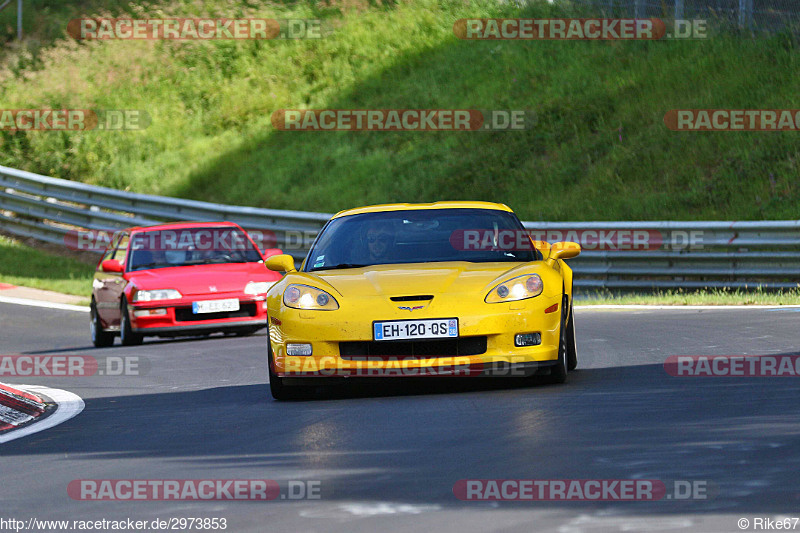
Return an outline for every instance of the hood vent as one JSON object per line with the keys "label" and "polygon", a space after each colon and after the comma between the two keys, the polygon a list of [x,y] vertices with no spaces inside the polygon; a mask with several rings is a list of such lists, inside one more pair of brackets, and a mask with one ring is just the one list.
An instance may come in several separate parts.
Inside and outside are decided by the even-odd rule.
{"label": "hood vent", "polygon": [[421,301],[429,301],[433,299],[433,295],[414,295],[412,296],[402,296],[390,297],[390,300],[396,302]]}

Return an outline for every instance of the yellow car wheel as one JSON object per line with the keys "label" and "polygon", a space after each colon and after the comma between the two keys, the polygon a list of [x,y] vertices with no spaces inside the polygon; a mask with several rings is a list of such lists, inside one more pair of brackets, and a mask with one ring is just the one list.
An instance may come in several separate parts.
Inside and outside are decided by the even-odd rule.
{"label": "yellow car wheel", "polygon": [[567,323],[567,328],[566,332],[567,338],[567,353],[568,371],[572,371],[576,369],[578,364],[574,316],[574,309],[573,304],[570,304],[569,311],[569,317]]}
{"label": "yellow car wheel", "polygon": [[311,387],[300,385],[287,386],[284,381],[285,378],[277,376],[274,370],[274,362],[271,344],[268,339],[267,347],[268,357],[268,370],[270,391],[273,398],[277,400],[283,400],[302,399],[311,393]]}
{"label": "yellow car wheel", "polygon": [[547,383],[556,384],[560,384],[566,381],[568,370],[568,352],[567,329],[567,306],[568,300],[565,295],[562,301],[562,307],[559,338],[559,347],[557,364],[551,367],[550,373],[546,378]]}

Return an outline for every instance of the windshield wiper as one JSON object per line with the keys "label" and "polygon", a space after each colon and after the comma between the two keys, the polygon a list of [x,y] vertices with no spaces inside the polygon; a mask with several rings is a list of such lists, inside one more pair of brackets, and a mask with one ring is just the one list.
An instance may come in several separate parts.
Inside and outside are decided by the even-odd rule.
{"label": "windshield wiper", "polygon": [[157,268],[171,266],[171,265],[164,264],[159,262],[151,262],[149,263],[139,264],[134,266],[132,270],[139,270],[144,269]]}
{"label": "windshield wiper", "polygon": [[317,268],[312,269],[312,271],[322,270],[345,269],[356,268],[360,268],[365,267],[371,265],[363,264],[345,263],[341,263],[336,265]]}
{"label": "windshield wiper", "polygon": [[242,263],[246,263],[250,261],[241,259],[235,259],[237,260],[232,259],[228,260],[221,258],[210,258],[212,259],[200,260],[197,262],[191,262],[191,264],[221,264]]}

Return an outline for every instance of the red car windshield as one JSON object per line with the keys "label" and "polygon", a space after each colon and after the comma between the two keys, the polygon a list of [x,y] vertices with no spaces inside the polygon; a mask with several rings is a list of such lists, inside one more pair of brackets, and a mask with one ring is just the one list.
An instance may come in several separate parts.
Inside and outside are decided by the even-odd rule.
{"label": "red car windshield", "polygon": [[145,231],[135,233],[131,236],[128,271],[132,271],[158,268],[208,264],[257,262],[262,260],[261,255],[241,229],[227,227],[193,227],[195,228]]}

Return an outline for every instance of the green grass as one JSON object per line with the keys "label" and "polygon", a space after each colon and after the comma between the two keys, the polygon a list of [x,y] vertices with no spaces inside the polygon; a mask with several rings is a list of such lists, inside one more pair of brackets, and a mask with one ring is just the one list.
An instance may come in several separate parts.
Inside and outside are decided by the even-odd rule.
{"label": "green grass", "polygon": [[[373,2],[265,4],[240,0],[151,2],[135,8],[121,1],[69,3],[37,0],[48,28],[63,28],[76,13],[106,12],[188,16],[215,15],[324,18],[334,33],[322,40],[178,42],[52,42],[59,32],[49,29],[36,52],[9,52],[1,78],[0,108],[55,107],[146,110],[154,121],[144,132],[0,133],[0,164],[122,189],[236,204],[328,212],[369,203],[455,199],[493,200],[508,203],[525,220],[601,220],[794,219],[800,202],[800,144],[795,133],[676,133],[662,123],[666,110],[680,108],[794,108],[800,87],[798,41],[788,34],[758,36],[723,34],[704,40],[656,42],[586,42],[460,41],[452,34],[453,21],[466,16],[554,16],[562,13],[544,2],[522,10],[492,1],[424,0],[377,6]],[[444,132],[283,132],[272,129],[271,112],[284,108],[428,108],[527,109],[536,112],[537,126],[525,132],[486,133]]]}
{"label": "green grass", "polygon": [[[245,205],[329,212],[370,203],[456,199],[492,200],[507,203],[525,220],[730,220],[795,219],[800,201],[800,144],[795,133],[675,133],[664,127],[665,111],[680,108],[795,108],[800,85],[800,42],[789,33],[771,35],[719,34],[706,40],[655,42],[571,42],[459,41],[451,32],[457,18],[565,15],[544,1],[523,10],[488,0],[407,1],[343,0],[264,3],[246,0],[183,0],[132,2],[125,0],[26,0],[25,42],[14,44],[14,9],[0,11],[0,108],[142,109],[150,115],[153,124],[141,132],[0,132],[0,164],[60,177],[128,190]],[[323,19],[334,32],[323,40],[175,42],[126,41],[77,42],[63,38],[68,20],[91,14],[118,16],[209,16]],[[425,108],[524,109],[536,112],[536,127],[522,133],[406,132],[309,133],[275,131],[269,119],[275,110],[286,108]],[[4,239],[0,241],[0,281],[88,296],[92,269]],[[603,303],[797,303],[798,294],[679,292],[637,296],[598,296]]]}
{"label": "green grass", "polygon": [[616,294],[609,291],[585,292],[576,293],[575,305],[672,305],[676,306],[695,305],[800,305],[800,288],[780,292],[766,291],[759,288],[751,291],[714,289],[697,291],[681,290],[657,291],[652,293],[632,294]]}
{"label": "green grass", "polygon": [[74,259],[44,252],[0,235],[0,282],[22,286],[54,291],[79,296],[91,297],[93,270],[92,266]]}

